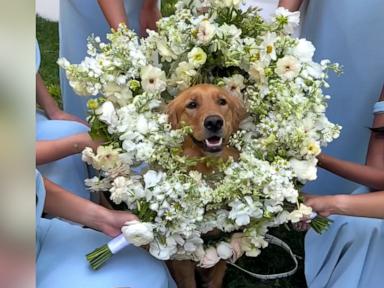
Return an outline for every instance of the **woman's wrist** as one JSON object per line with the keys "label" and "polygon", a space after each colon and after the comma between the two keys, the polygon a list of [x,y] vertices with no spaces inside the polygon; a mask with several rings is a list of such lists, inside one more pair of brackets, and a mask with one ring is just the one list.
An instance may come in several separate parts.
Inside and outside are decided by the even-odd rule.
{"label": "woman's wrist", "polygon": [[349,195],[345,195],[342,194],[338,195],[330,196],[334,199],[331,199],[331,210],[332,210],[331,214],[335,214],[344,215],[348,214],[348,207]]}

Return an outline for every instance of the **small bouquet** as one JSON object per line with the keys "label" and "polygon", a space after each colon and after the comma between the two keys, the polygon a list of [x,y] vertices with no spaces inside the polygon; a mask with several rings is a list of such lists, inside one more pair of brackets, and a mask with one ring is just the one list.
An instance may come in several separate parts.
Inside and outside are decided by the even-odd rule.
{"label": "small bouquet", "polygon": [[[269,228],[311,217],[312,210],[303,204],[298,192],[303,184],[316,178],[317,157],[322,147],[339,136],[340,127],[328,121],[325,115],[327,97],[323,94],[322,87],[327,87],[327,69],[339,71],[339,66],[325,59],[319,63],[313,62],[314,46],[307,40],[293,38],[290,34],[299,21],[299,15],[282,8],[277,9],[272,22],[267,24],[259,15],[256,7],[243,11],[239,7],[241,1],[178,1],[176,13],[159,21],[157,32],[149,30],[147,39],[141,39],[123,25],[107,36],[109,43],[102,43],[98,37],[90,37],[88,43],[88,55],[81,64],[71,64],[63,58],[59,60],[59,65],[65,69],[71,85],[79,95],[102,95],[89,101],[91,136],[105,138],[106,144],[98,148],[95,154],[90,148],[83,151],[83,160],[99,171],[99,175],[85,182],[92,191],[109,191],[111,200],[136,214],[142,222],[129,223],[121,229],[123,234],[109,244],[89,254],[88,258],[96,270],[113,253],[128,242],[137,246],[147,245],[151,254],[158,259],[190,259],[205,267],[213,265],[220,259],[235,259],[244,253],[255,258],[268,245],[265,236]],[[243,101],[249,115],[228,143],[239,151],[239,159],[226,161],[203,159],[215,165],[215,173],[206,175],[192,169],[200,159],[186,158],[180,151],[185,135],[191,134],[191,128],[172,129],[167,116],[161,109],[182,90],[199,83],[210,83],[223,87]],[[319,233],[328,223],[326,219],[316,218],[310,223]]]}

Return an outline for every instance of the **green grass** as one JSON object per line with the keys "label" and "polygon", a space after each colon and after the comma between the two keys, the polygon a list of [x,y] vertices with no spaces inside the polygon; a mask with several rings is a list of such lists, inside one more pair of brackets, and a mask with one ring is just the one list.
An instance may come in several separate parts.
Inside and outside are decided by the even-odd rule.
{"label": "green grass", "polygon": [[[36,23],[36,34],[40,46],[42,62],[40,68],[40,73],[46,84],[59,103],[61,103],[59,87],[58,67],[56,63],[58,57],[59,43],[57,23],[49,22],[37,16]],[[297,273],[290,277],[284,279],[263,281],[251,277],[235,268],[230,266],[227,271],[225,279],[225,288],[306,288],[304,276],[303,260],[299,260],[299,267]],[[264,274],[285,272],[293,268],[293,263],[288,254],[280,248],[271,246],[262,251],[261,256],[254,258],[243,257],[236,262],[242,267],[247,269],[252,272]],[[304,237],[304,233],[289,231],[284,227],[271,230],[271,234],[280,238],[288,244],[296,255],[304,257],[304,246],[303,241]],[[162,3],[162,15],[167,16],[173,14],[175,0],[164,0]]]}

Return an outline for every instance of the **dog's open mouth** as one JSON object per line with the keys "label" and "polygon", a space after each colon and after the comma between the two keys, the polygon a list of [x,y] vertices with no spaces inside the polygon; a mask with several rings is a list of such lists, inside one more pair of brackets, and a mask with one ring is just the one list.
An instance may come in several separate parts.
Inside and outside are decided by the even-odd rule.
{"label": "dog's open mouth", "polygon": [[213,136],[204,140],[204,147],[207,152],[209,152],[214,153],[219,152],[222,150],[223,138],[222,138],[218,136]]}
{"label": "dog's open mouth", "polygon": [[211,153],[215,153],[220,152],[223,148],[224,139],[222,137],[218,136],[212,136],[202,141],[197,140],[197,139],[192,136],[193,141],[207,152]]}

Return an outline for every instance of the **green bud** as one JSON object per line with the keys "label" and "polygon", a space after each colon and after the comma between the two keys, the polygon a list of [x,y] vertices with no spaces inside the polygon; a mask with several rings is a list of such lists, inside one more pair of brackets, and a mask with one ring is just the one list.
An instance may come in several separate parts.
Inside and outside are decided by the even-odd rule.
{"label": "green bud", "polygon": [[96,110],[99,106],[98,101],[95,99],[90,99],[89,101],[88,99],[87,106],[89,110]]}
{"label": "green bud", "polygon": [[141,86],[139,81],[137,80],[130,80],[129,83],[129,88],[133,91],[137,91]]}

